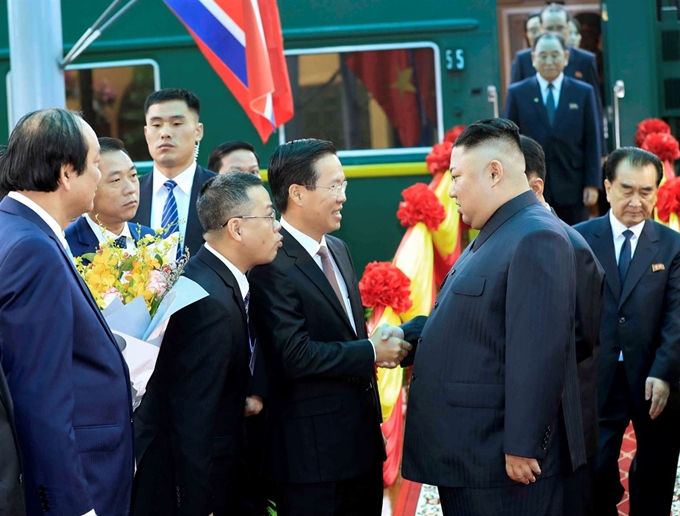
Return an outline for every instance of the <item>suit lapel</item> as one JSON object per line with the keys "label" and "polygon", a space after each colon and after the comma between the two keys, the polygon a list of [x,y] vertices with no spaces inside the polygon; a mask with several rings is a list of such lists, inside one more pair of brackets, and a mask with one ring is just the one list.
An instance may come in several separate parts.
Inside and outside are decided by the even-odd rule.
{"label": "suit lapel", "polygon": [[532,96],[533,101],[534,109],[542,124],[547,128],[551,127],[548,119],[547,112],[538,80],[534,77],[529,84],[530,89],[530,93]]}
{"label": "suit lapel", "polygon": [[141,177],[139,181],[140,185],[140,196],[138,209],[134,220],[145,226],[151,226],[151,208],[153,192],[153,171],[152,171]]}
{"label": "suit lapel", "polygon": [[227,287],[231,289],[234,299],[240,310],[244,324],[245,325],[247,320],[247,316],[245,310],[245,305],[238,282],[228,267],[216,256],[202,246],[197,253],[196,257],[219,276]]}
{"label": "suit lapel", "polygon": [[357,289],[353,288],[355,275],[355,272],[344,249],[336,242],[327,237],[327,243],[329,250],[332,255],[334,260],[337,265],[345,283],[350,301],[352,312],[352,316],[357,330],[354,334],[360,334],[359,330],[364,323],[363,311],[363,307],[360,296]]}
{"label": "suit lapel", "polygon": [[556,128],[565,117],[568,111],[568,105],[570,104],[571,94],[572,92],[570,80],[564,75],[560,93],[558,105],[556,107],[555,117],[554,121],[553,128]]}
{"label": "suit lapel", "polygon": [[81,216],[75,223],[75,229],[79,242],[83,245],[85,249],[77,254],[81,255],[89,252],[93,252],[97,249],[99,242],[96,236],[85,219],[85,216]]}
{"label": "suit lapel", "polygon": [[656,231],[651,222],[647,220],[644,226],[635,250],[623,287],[619,303],[619,307],[623,304],[652,262],[658,251],[658,236]]}
{"label": "suit lapel", "polygon": [[613,241],[613,235],[608,214],[596,220],[597,228],[596,226],[594,233],[595,238],[592,242],[591,248],[599,260],[606,274],[606,282],[613,294],[616,300],[620,300],[621,288]]}

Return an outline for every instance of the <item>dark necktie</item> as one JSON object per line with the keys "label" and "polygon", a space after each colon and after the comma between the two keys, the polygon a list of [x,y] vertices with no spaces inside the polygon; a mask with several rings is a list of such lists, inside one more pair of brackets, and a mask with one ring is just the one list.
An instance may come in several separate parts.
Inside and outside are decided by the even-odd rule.
{"label": "dark necktie", "polygon": [[[163,209],[161,221],[161,225],[165,230],[163,234],[163,239],[174,233],[180,231],[179,224],[178,207],[174,193],[174,189],[178,184],[172,180],[167,180],[164,184],[168,191],[168,196],[166,199]],[[182,247],[178,241],[176,258],[179,258],[182,253]]]}
{"label": "dark necktie", "polygon": [[329,256],[327,247],[322,245],[319,249],[317,253],[321,258],[322,266],[323,271],[336,295],[345,313],[347,314],[347,310],[331,261]]}
{"label": "dark necktie", "polygon": [[548,90],[546,100],[546,107],[548,119],[551,126],[552,126],[554,121],[556,108],[555,103],[555,99],[553,91],[554,91],[554,86],[551,82],[548,85]]}
{"label": "dark necktie", "polygon": [[632,249],[630,244],[630,240],[634,233],[630,230],[626,230],[622,233],[625,239],[621,247],[618,265],[619,277],[621,286],[623,286],[625,282],[626,276],[631,262],[632,256]]}
{"label": "dark necktie", "polygon": [[248,339],[250,354],[249,367],[251,375],[252,375],[254,371],[255,357],[255,344],[254,340],[251,336],[249,316],[249,308],[250,292],[248,292],[244,299],[244,303],[246,316],[246,320],[248,333]]}
{"label": "dark necktie", "polygon": [[122,249],[126,249],[127,247],[127,237],[125,236],[120,236],[119,238],[115,239],[113,245],[118,248]]}

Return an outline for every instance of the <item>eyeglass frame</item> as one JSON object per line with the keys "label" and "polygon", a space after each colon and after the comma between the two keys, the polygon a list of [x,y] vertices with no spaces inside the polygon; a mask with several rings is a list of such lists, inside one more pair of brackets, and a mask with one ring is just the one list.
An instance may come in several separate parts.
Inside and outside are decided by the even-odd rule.
{"label": "eyeglass frame", "polygon": [[336,198],[345,193],[347,188],[348,182],[346,179],[342,183],[330,186],[312,185],[302,185],[308,189],[312,189],[321,188],[330,190],[331,192]]}
{"label": "eyeglass frame", "polygon": [[224,228],[231,220],[236,219],[270,219],[272,227],[277,220],[277,213],[275,209],[272,209],[272,213],[269,215],[251,215],[235,216],[231,217],[224,223],[220,225],[220,228]]}

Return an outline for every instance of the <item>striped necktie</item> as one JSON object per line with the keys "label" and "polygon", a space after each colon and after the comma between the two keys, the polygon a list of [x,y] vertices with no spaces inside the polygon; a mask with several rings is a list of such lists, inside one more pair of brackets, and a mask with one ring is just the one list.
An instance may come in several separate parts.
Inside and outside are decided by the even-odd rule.
{"label": "striped necktie", "polygon": [[[174,193],[174,189],[178,184],[172,180],[167,180],[164,184],[168,191],[168,196],[165,202],[162,214],[161,225],[164,228],[163,239],[178,231],[178,237],[180,232],[179,223],[178,208],[176,199]],[[181,256],[182,247],[178,242],[177,253],[177,259]]]}

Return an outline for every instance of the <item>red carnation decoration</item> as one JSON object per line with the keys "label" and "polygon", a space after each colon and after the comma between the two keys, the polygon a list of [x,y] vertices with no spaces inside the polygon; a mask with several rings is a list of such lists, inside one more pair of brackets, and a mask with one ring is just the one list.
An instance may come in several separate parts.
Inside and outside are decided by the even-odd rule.
{"label": "red carnation decoration", "polygon": [[362,278],[359,283],[359,288],[363,305],[367,307],[392,307],[396,313],[403,313],[409,310],[412,306],[410,285],[411,281],[404,272],[389,262],[371,262],[366,267]]}
{"label": "red carnation decoration", "polygon": [[641,147],[645,139],[649,134],[658,133],[670,134],[671,132],[670,126],[663,120],[656,118],[649,118],[644,120],[637,125],[637,131],[635,137],[635,142],[636,146]]}
{"label": "red carnation decoration", "polygon": [[454,143],[460,134],[465,130],[466,126],[464,125],[457,125],[445,132],[444,141]]}
{"label": "red carnation decoration", "polygon": [[427,155],[426,160],[428,170],[433,174],[440,172],[446,172],[450,166],[450,161],[453,143],[448,141],[443,142],[434,145],[432,151]]}
{"label": "red carnation decoration", "polygon": [[446,216],[444,207],[434,193],[423,183],[417,183],[401,192],[404,199],[399,205],[397,216],[403,226],[413,226],[419,222],[424,222],[427,227],[431,230],[436,230]]}
{"label": "red carnation decoration", "polygon": [[665,223],[669,222],[671,213],[680,214],[680,177],[675,177],[668,180],[658,189],[656,206],[659,219]]}
{"label": "red carnation decoration", "polygon": [[647,135],[642,143],[641,148],[651,152],[658,156],[661,161],[673,161],[680,158],[680,148],[677,140],[673,135],[665,133],[652,133]]}

